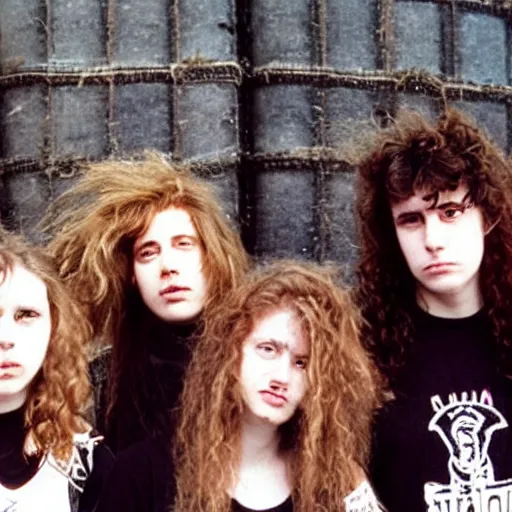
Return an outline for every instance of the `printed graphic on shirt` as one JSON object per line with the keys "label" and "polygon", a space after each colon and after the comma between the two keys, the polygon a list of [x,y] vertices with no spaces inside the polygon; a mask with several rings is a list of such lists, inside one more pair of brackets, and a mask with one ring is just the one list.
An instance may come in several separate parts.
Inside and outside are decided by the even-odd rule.
{"label": "printed graphic on shirt", "polygon": [[474,390],[471,394],[463,393],[459,398],[454,394],[450,395],[447,403],[443,403],[438,394],[430,399],[435,413],[428,426],[429,430],[437,432],[449,451],[448,466],[450,483],[427,482],[424,487],[424,495],[429,512],[512,512],[512,479],[496,481],[494,477],[494,470],[488,451],[494,432],[508,427],[508,423],[500,412],[494,407],[491,394],[485,389],[479,397]]}
{"label": "printed graphic on shirt", "polygon": [[13,501],[9,499],[0,499],[0,512],[16,512],[17,508],[16,506],[17,504]]}
{"label": "printed graphic on shirt", "polygon": [[351,493],[344,499],[346,512],[379,512],[385,510],[379,503],[371,486],[368,481],[365,480]]}

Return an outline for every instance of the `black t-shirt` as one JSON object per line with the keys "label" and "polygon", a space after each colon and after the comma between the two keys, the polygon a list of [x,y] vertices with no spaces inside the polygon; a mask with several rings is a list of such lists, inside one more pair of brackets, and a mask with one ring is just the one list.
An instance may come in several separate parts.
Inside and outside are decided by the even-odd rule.
{"label": "black t-shirt", "polygon": [[[174,494],[172,471],[170,459],[170,450],[164,440],[148,439],[133,445],[119,454],[99,504],[95,512],[111,512],[115,510],[126,512],[161,512],[168,511]],[[293,512],[293,507],[291,497],[278,506],[260,512]],[[232,512],[251,512],[253,511],[232,500]]]}
{"label": "black t-shirt", "polygon": [[414,312],[415,340],[409,348],[406,361],[393,386],[396,399],[383,409],[376,423],[371,470],[372,483],[380,499],[390,512],[487,512],[512,510],[512,439],[509,425],[512,421],[512,382],[499,375],[490,342],[491,331],[483,311],[464,319],[445,319],[432,316],[418,309]]}

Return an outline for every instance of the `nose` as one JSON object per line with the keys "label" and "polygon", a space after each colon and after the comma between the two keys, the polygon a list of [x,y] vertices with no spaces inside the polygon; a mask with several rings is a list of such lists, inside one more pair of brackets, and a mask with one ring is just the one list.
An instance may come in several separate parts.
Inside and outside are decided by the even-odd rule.
{"label": "nose", "polygon": [[444,249],[445,245],[445,232],[442,225],[441,221],[436,214],[427,216],[425,223],[425,247],[429,252],[434,253]]}
{"label": "nose", "polygon": [[14,343],[12,342],[4,341],[0,341],[0,350],[2,351],[6,351],[11,349],[14,347]]}
{"label": "nose", "polygon": [[286,391],[288,388],[291,370],[291,366],[289,358],[285,356],[281,356],[277,361],[273,371],[271,384],[270,385],[271,389],[278,391]]}
{"label": "nose", "polygon": [[173,274],[178,274],[177,259],[171,248],[164,250],[161,254],[161,276],[167,276]]}
{"label": "nose", "polygon": [[2,314],[0,317],[0,351],[6,351],[12,349],[14,346],[14,342],[6,340],[13,340],[11,331],[13,326],[10,320],[7,315]]}

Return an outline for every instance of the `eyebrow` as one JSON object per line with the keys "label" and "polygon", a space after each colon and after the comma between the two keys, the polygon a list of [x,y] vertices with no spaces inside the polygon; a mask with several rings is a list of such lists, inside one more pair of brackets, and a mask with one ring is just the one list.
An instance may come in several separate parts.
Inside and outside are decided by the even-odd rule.
{"label": "eyebrow", "polygon": [[[443,210],[452,207],[457,207],[461,208],[466,206],[467,196],[466,196],[460,201],[456,201],[452,200],[439,204],[434,203],[427,207],[425,211],[439,210]],[[406,217],[410,215],[421,214],[424,209],[415,209],[413,210],[408,210],[400,213],[395,219],[396,220]]]}
{"label": "eyebrow", "polygon": [[[442,207],[444,205],[438,205],[439,200],[441,192],[437,191],[425,195],[421,199],[427,202],[431,202],[431,208]],[[444,204],[453,203],[458,204],[456,203],[462,204],[466,203],[471,197],[470,191],[468,191],[461,199],[460,201],[451,199],[447,200]]]}
{"label": "eyebrow", "polygon": [[436,209],[446,209],[450,207],[466,207],[466,202],[464,198],[462,201],[447,201],[444,203],[437,205]]}
{"label": "eyebrow", "polygon": [[301,354],[293,352],[290,348],[288,343],[284,342],[272,338],[266,339],[267,338],[263,338],[259,339],[255,339],[256,343],[270,343],[276,345],[278,348],[283,349],[289,350],[294,356],[304,358],[308,358],[310,354]]}

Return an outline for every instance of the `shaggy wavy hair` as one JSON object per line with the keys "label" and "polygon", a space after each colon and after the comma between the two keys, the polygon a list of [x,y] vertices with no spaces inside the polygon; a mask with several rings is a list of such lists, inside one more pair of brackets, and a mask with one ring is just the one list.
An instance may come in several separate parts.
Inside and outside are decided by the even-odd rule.
{"label": "shaggy wavy hair", "polygon": [[51,316],[51,336],[47,352],[42,367],[31,382],[25,406],[25,422],[27,429],[25,448],[26,453],[43,455],[49,452],[58,460],[66,463],[71,455],[73,443],[73,435],[86,430],[88,426],[83,418],[87,407],[90,394],[87,363],[84,347],[90,336],[88,326],[78,306],[58,276],[57,270],[51,257],[41,249],[27,244],[19,237],[2,230],[0,232],[0,277],[2,284],[17,263],[43,281],[46,286]]}
{"label": "shaggy wavy hair", "polygon": [[454,190],[462,183],[470,189],[467,201],[481,209],[488,233],[485,238],[485,250],[479,276],[485,311],[492,327],[493,340],[502,373],[510,378],[512,374],[512,322],[510,318],[512,311],[512,170],[501,151],[466,117],[456,110],[449,109],[432,125],[417,113],[402,110],[390,127],[377,134],[372,149],[356,163],[359,167],[356,206],[360,248],[360,258],[357,271],[359,281],[357,297],[365,318],[364,339],[372,346],[381,369],[391,382],[404,361],[408,346],[414,336],[411,314],[412,307],[416,304],[415,281],[409,270],[398,243],[389,204],[408,199],[417,191],[432,192],[435,203],[440,192]]}
{"label": "shaggy wavy hair", "polygon": [[294,510],[301,512],[324,510],[344,510],[344,499],[358,484],[369,453],[370,429],[374,412],[379,403],[379,387],[377,374],[369,356],[359,341],[360,318],[347,293],[335,285],[333,271],[311,264],[281,262],[252,273],[243,284],[228,296],[206,317],[205,330],[195,350],[186,378],[181,403],[181,418],[175,435],[174,456],[176,471],[176,509],[180,512],[228,512],[231,508],[228,490],[236,483],[240,454],[243,402],[238,376],[241,364],[243,343],[261,317],[277,309],[293,309],[310,343],[310,354],[307,371],[309,385],[305,399],[291,420],[281,427],[281,446],[291,454],[290,474],[292,478]]}
{"label": "shaggy wavy hair", "polygon": [[[157,153],[146,153],[143,159],[130,161],[110,160],[89,165],[76,185],[63,194],[52,206],[43,223],[43,227],[54,235],[49,247],[56,259],[62,278],[79,299],[89,321],[95,337],[113,344],[107,425],[113,415],[113,409],[121,402],[135,405],[135,411],[141,411],[141,402],[152,399],[144,389],[143,363],[145,359],[145,344],[133,338],[139,324],[147,323],[148,315],[141,314],[142,299],[132,282],[133,270],[133,247],[135,240],[146,232],[156,214],[171,207],[182,208],[188,212],[199,237],[202,253],[202,261],[208,292],[205,309],[209,309],[211,303],[226,293],[237,283],[248,267],[248,258],[238,235],[231,227],[220,209],[210,186],[192,175],[189,169],[169,163],[164,156]],[[141,414],[146,429],[152,429],[149,421]]]}

